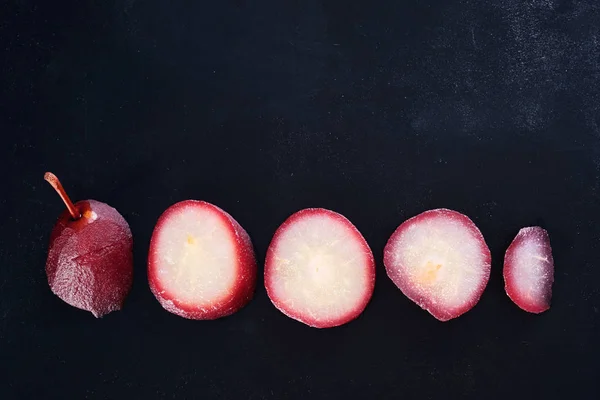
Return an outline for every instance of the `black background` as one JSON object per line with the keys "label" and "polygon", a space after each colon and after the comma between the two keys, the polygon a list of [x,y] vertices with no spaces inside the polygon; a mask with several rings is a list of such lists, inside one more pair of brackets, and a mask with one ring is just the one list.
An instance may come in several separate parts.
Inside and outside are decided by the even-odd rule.
{"label": "black background", "polygon": [[[0,274],[0,398],[19,398],[166,398],[236,399],[379,398],[599,398],[600,352],[599,228],[600,202],[600,7],[595,0],[327,1],[48,1],[19,0],[0,5],[2,172]],[[259,284],[253,301],[236,315],[217,321],[188,321],[162,310],[147,286],[146,256],[153,225],[169,204],[189,198],[210,201],[229,211],[252,236],[259,263]],[[377,261],[377,283],[372,301],[358,320],[330,330],[312,329],[284,316],[271,305],[262,283],[262,263],[273,231],[291,213],[309,206],[330,208],[347,216],[367,238]],[[385,275],[381,254],[387,238],[404,219],[438,206],[465,212],[481,229],[494,256],[490,281],[477,307],[460,318],[442,324],[408,300]],[[49,233],[63,205],[42,177],[46,169],[57,173],[74,200],[93,198],[115,206],[129,222],[134,236],[135,279],[124,309],[97,320],[91,314],[69,307],[49,291],[44,268]],[[552,308],[541,316],[520,311],[503,292],[502,254],[520,227],[540,224],[550,232],[556,266]]]}

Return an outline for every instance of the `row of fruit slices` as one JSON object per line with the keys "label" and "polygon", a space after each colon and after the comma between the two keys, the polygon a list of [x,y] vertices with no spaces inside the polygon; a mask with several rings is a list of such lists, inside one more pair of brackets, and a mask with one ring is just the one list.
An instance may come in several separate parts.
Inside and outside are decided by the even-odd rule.
{"label": "row of fruit slices", "polygon": [[[206,320],[220,318],[236,312],[250,301],[255,290],[257,271],[256,260],[250,237],[234,218],[218,207],[204,201],[186,200],[169,207],[158,220],[151,239],[148,261],[148,277],[151,290],[163,307],[174,314],[191,319]],[[296,212],[278,228],[267,251],[264,273],[265,290],[276,308],[289,317],[313,327],[324,328],[342,325],[358,317],[371,299],[375,283],[375,262],[368,244],[356,227],[342,215],[326,209],[312,208]],[[402,223],[391,236],[384,250],[384,264],[388,276],[407,297],[441,321],[458,317],[476,305],[486,286],[490,275],[491,254],[479,229],[466,215],[447,209],[437,209],[424,212]],[[67,207],[51,234],[46,270],[50,287],[55,294],[70,305],[91,312],[97,317],[120,309],[131,287],[133,274],[132,237],[128,224],[114,208],[92,199],[73,204],[54,175],[46,172],[45,179],[57,190]],[[540,227],[522,228],[507,250],[504,261],[505,288],[509,297],[524,311],[539,313],[549,309],[553,281],[554,267],[548,233]]]}

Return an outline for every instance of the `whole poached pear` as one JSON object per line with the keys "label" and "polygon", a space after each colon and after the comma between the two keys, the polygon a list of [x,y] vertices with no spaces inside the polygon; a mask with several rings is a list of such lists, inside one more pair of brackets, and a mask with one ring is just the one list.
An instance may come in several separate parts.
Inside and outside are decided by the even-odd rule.
{"label": "whole poached pear", "polygon": [[73,204],[55,175],[48,172],[44,177],[55,189],[65,204],[67,208],[60,216],[51,233],[46,268],[49,285],[53,293],[70,305],[90,312],[98,318],[113,311],[120,310],[131,288],[133,276],[132,234],[128,224],[117,210],[104,203],[94,200],[84,200]]}

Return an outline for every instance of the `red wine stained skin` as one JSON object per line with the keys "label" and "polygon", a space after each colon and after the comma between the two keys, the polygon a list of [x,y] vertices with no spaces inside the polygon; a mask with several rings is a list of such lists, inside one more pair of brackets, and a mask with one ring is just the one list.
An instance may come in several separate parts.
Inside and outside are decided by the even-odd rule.
{"label": "red wine stained skin", "polygon": [[74,204],[81,214],[81,218],[74,220],[67,209],[61,214],[50,236],[50,245],[46,268],[49,285],[53,293],[70,305],[91,312],[95,317],[100,317],[110,312],[121,309],[124,300],[131,288],[133,276],[132,236],[129,226],[125,220],[115,209],[104,203],[93,200],[85,200]]}
{"label": "red wine stained skin", "polygon": [[[256,280],[257,268],[255,255],[250,237],[240,224],[228,213],[216,206],[205,201],[185,200],[170,206],[160,217],[154,229],[150,245],[148,261],[148,276],[150,289],[160,303],[167,311],[184,318],[198,320],[212,320],[233,314],[250,302],[254,295]],[[225,297],[214,300],[211,307],[200,307],[194,304],[185,303],[177,299],[177,294],[166,291],[161,283],[158,275],[159,263],[159,255],[157,249],[159,238],[159,233],[165,223],[167,224],[172,216],[186,208],[187,207],[195,207],[208,209],[217,214],[227,227],[235,246],[238,273],[236,281]]]}

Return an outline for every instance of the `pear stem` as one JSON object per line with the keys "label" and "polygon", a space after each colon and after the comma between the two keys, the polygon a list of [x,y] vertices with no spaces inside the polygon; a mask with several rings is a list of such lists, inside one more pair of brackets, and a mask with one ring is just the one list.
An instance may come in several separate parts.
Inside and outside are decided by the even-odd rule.
{"label": "pear stem", "polygon": [[77,208],[72,202],[63,187],[58,178],[54,174],[50,172],[45,172],[44,178],[55,190],[61,198],[66,206],[69,212],[74,220],[81,218],[81,214]]}

